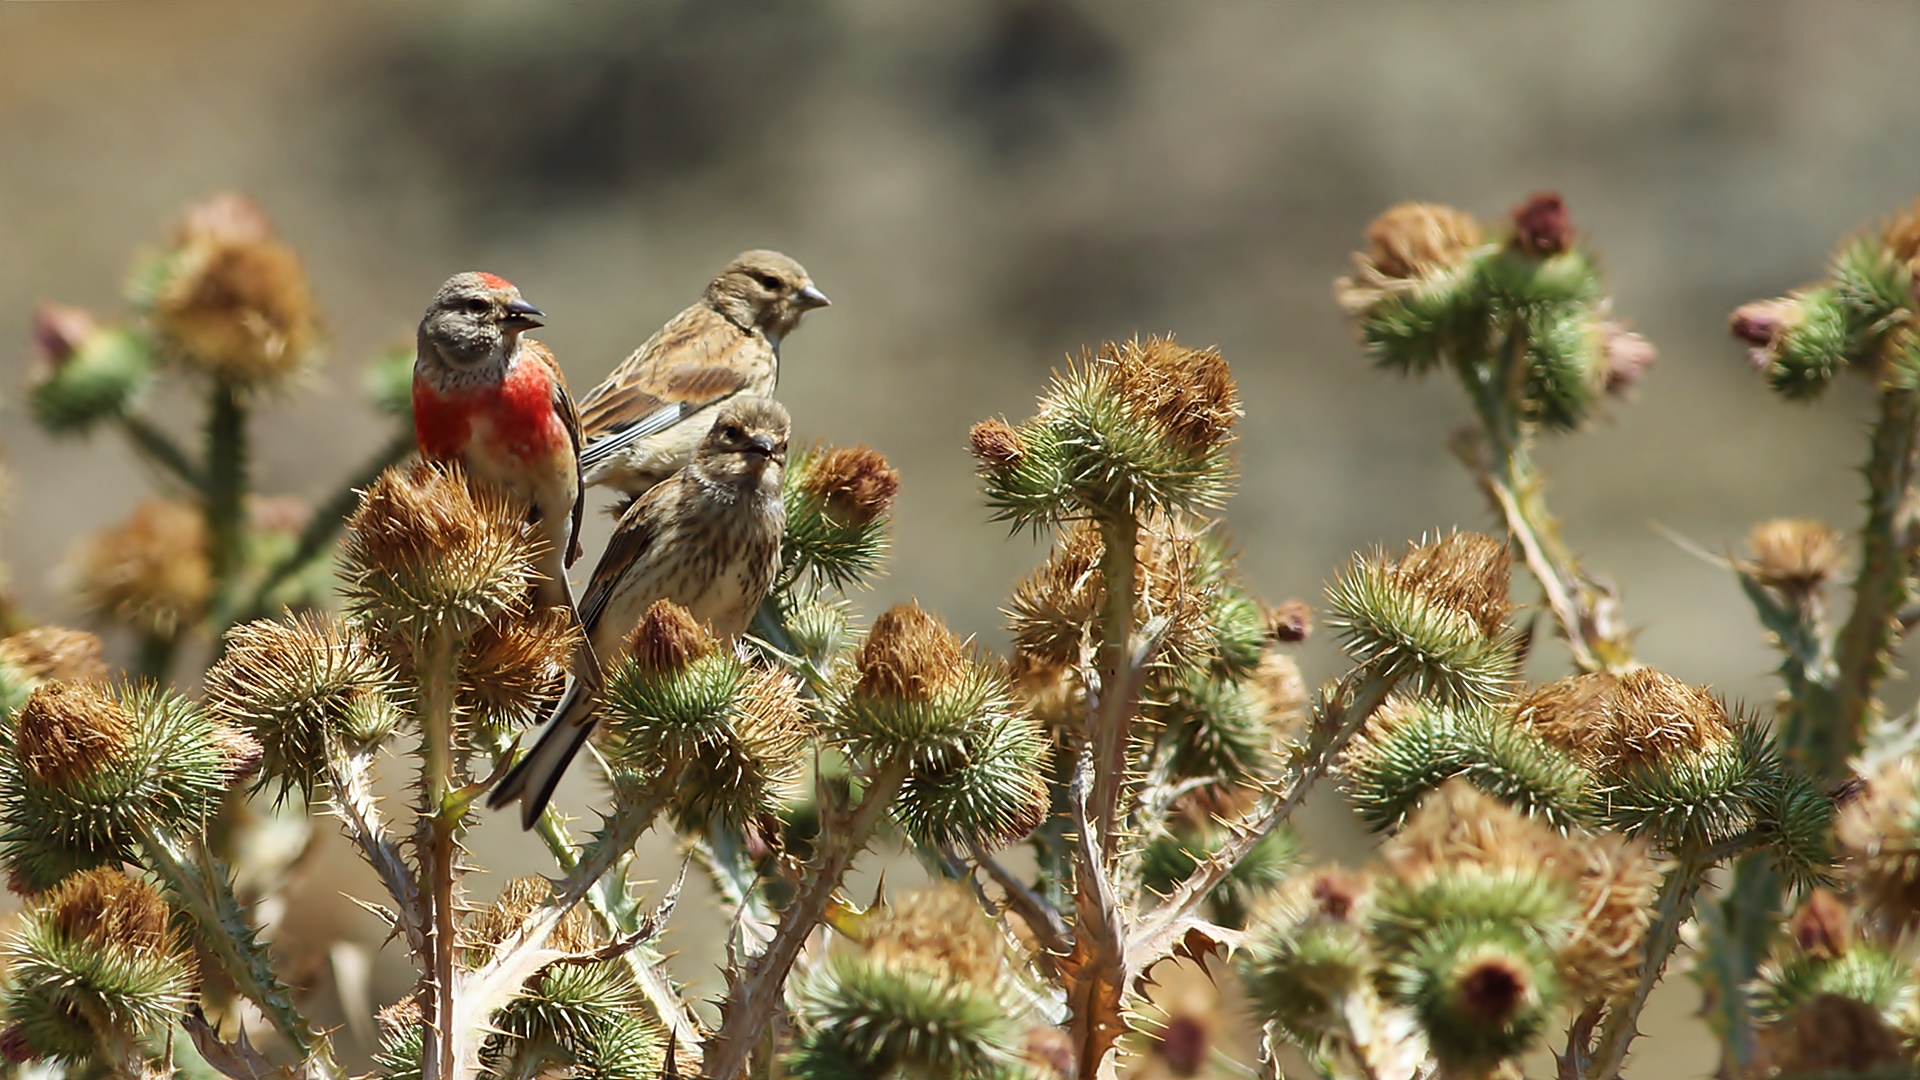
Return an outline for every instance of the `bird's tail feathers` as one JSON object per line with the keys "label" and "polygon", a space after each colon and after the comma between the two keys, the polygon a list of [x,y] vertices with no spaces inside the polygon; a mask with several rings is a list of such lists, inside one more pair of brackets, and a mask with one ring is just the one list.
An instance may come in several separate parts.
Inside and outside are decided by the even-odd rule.
{"label": "bird's tail feathers", "polygon": [[544,810],[565,771],[593,730],[598,695],[587,691],[578,680],[570,680],[568,688],[548,724],[532,748],[493,789],[486,803],[490,809],[502,809],[517,800],[521,802],[521,822],[524,829],[532,829]]}

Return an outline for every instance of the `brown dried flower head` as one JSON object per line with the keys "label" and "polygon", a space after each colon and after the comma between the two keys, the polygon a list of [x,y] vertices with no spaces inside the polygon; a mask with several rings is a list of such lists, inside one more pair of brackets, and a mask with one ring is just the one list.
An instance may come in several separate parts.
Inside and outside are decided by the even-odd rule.
{"label": "brown dried flower head", "polygon": [[180,241],[169,276],[155,295],[152,314],[157,327],[179,348],[182,360],[220,379],[242,386],[280,379],[301,369],[310,355],[317,332],[313,306],[303,268],[293,251],[272,237],[270,227],[255,206],[230,195],[195,208],[179,230]]}
{"label": "brown dried flower head", "polygon": [[[1097,646],[1104,583],[1098,568],[1105,547],[1097,524],[1080,520],[1062,528],[1048,562],[1016,586],[1008,613],[1015,646],[1038,661],[1056,664],[1078,664],[1083,649]],[[1163,647],[1170,657],[1192,656],[1207,647],[1209,599],[1195,584],[1200,538],[1185,520],[1162,515],[1147,520],[1136,544],[1136,623],[1164,614],[1171,622]]]}
{"label": "brown dried flower head", "polygon": [[108,674],[102,643],[97,636],[89,632],[53,626],[43,626],[18,633],[0,640],[0,662],[30,679],[81,682],[104,680]]}
{"label": "brown dried flower head", "polygon": [[1864,791],[1843,806],[1835,821],[1835,836],[1845,856],[1846,874],[1870,910],[1895,924],[1908,927],[1920,925],[1920,764],[1907,757],[1893,762],[1868,780]]}
{"label": "brown dried flower head", "polygon": [[865,525],[878,519],[889,511],[899,490],[899,474],[880,453],[865,446],[830,448],[810,458],[806,473],[799,480],[800,489],[821,500],[830,516],[844,523]]}
{"label": "brown dried flower head", "polygon": [[1568,843],[1571,854],[1578,859],[1577,907],[1581,915],[1570,940],[1560,953],[1560,966],[1578,997],[1591,1001],[1620,999],[1637,985],[1643,942],[1651,923],[1662,872],[1643,841],[1628,839],[1616,833],[1604,833]]}
{"label": "brown dried flower head", "polygon": [[1015,690],[1027,710],[1045,729],[1058,735],[1080,731],[1084,728],[1086,703],[1085,689],[1073,666],[1039,659],[1023,650],[1015,653],[1011,668]]}
{"label": "brown dried flower head", "polygon": [[1920,198],[1916,198],[1912,206],[1896,213],[1882,228],[1881,239],[1889,254],[1893,259],[1906,265],[1913,272],[1920,275]]}
{"label": "brown dried flower head", "polygon": [[1795,1008],[1782,1022],[1762,1032],[1763,1066],[1755,1075],[1801,1076],[1870,1074],[1877,1076],[1882,1068],[1910,1064],[1901,1034],[1870,1004],[1838,994],[1822,992]]}
{"label": "brown dried flower head", "polygon": [[865,697],[903,701],[929,701],[955,686],[967,676],[968,661],[961,641],[937,618],[911,602],[894,606],[877,618],[857,656],[859,678],[854,692]]}
{"label": "brown dried flower head", "polygon": [[1270,608],[1263,605],[1263,618],[1269,636],[1273,641],[1283,644],[1296,644],[1304,642],[1310,637],[1313,629],[1313,615],[1311,606],[1301,599],[1290,599]]}
{"label": "brown dried flower head", "polygon": [[949,883],[914,891],[880,912],[867,924],[862,945],[868,960],[890,971],[917,970],[928,972],[945,981],[987,990],[1000,986],[1006,977],[1006,946],[995,924],[981,911],[977,900],[963,887]]}
{"label": "brown dried flower head", "polygon": [[1470,215],[1450,207],[1409,201],[1389,208],[1371,223],[1366,232],[1368,251],[1360,259],[1361,266],[1382,278],[1397,279],[1423,278],[1459,266],[1484,241],[1481,227]]}
{"label": "brown dried flower head", "polygon": [[627,637],[624,646],[626,653],[642,671],[667,674],[683,670],[696,660],[714,651],[718,647],[715,640],[685,607],[662,598],[651,605]]}
{"label": "brown dried flower head", "polygon": [[[481,960],[522,925],[527,916],[551,897],[553,888],[547,879],[537,876],[522,876],[507,881],[493,905],[473,914],[462,928],[462,946],[480,954],[476,959]],[[602,944],[595,932],[591,916],[585,905],[575,905],[556,924],[548,939],[548,947],[567,953],[584,953],[597,948]]]}
{"label": "brown dried flower head", "polygon": [[1511,242],[1514,248],[1524,253],[1543,257],[1563,253],[1572,247],[1574,232],[1564,200],[1557,192],[1545,191],[1532,194],[1512,211],[1514,234]]}
{"label": "brown dried flower head", "polygon": [[167,637],[199,621],[211,596],[213,585],[204,518],[193,506],[169,499],[149,499],[139,504],[128,520],[91,538],[78,554],[76,579],[79,598],[85,609],[102,618],[129,625],[148,633]]}
{"label": "brown dried flower head", "polygon": [[1577,872],[1578,854],[1569,850],[1566,840],[1548,826],[1524,816],[1505,803],[1484,794],[1462,779],[1452,779],[1425,797],[1404,828],[1383,848],[1383,855],[1396,876],[1414,885],[1468,865],[1494,871],[1508,870],[1545,871],[1569,879]]}
{"label": "brown dried flower head", "polygon": [[1103,345],[1094,362],[1106,368],[1114,390],[1129,411],[1150,421],[1172,441],[1191,448],[1204,449],[1230,442],[1234,425],[1243,413],[1231,370],[1216,349],[1190,349],[1158,336]]}
{"label": "brown dried flower head", "polygon": [[1748,535],[1748,546],[1754,556],[1745,568],[1763,583],[1795,596],[1804,597],[1829,581],[1843,569],[1842,539],[1839,533],[1824,523],[1814,519],[1777,519],[1757,525]]}
{"label": "brown dried flower head", "polygon": [[1298,665],[1292,657],[1269,650],[1262,658],[1254,674],[1253,683],[1269,727],[1284,737],[1289,737],[1306,722],[1309,714],[1309,691]]}
{"label": "brown dried flower head", "polygon": [[137,732],[134,719],[120,703],[97,684],[49,682],[38,685],[14,715],[15,749],[20,765],[27,773],[51,787],[62,788],[94,776],[127,760],[134,750]]}
{"label": "brown dried flower head", "polygon": [[1503,634],[1512,606],[1509,597],[1511,555],[1506,542],[1479,533],[1461,532],[1410,546],[1404,555],[1389,566],[1388,572],[1395,581],[1441,607],[1456,612],[1471,620],[1491,639]]}
{"label": "brown dried flower head", "polygon": [[169,911],[166,901],[151,885],[131,877],[116,868],[102,867],[76,873],[62,880],[47,897],[41,909],[50,926],[67,941],[90,943],[124,952],[145,953],[173,948],[174,939],[169,926]]}
{"label": "brown dried flower head", "polygon": [[1803,954],[1825,959],[1836,959],[1848,953],[1854,934],[1851,912],[1836,894],[1825,888],[1816,888],[1809,892],[1805,899],[1789,918],[1787,928],[1795,947]]}
{"label": "brown dried flower head", "polygon": [[1572,676],[1537,688],[1521,700],[1516,718],[1548,742],[1570,752],[1590,768],[1603,773],[1621,773],[1670,761],[1678,756],[1727,746],[1735,737],[1735,728],[1724,704],[1711,693],[1654,670],[1642,668],[1617,675],[1594,673]]}
{"label": "brown dried flower head", "polygon": [[539,710],[560,692],[582,634],[574,617],[563,608],[554,607],[492,621],[477,629],[460,655],[458,676],[459,698],[463,712],[489,722],[507,722]]}
{"label": "brown dried flower head", "polygon": [[252,776],[264,763],[265,749],[262,743],[249,732],[229,724],[215,723],[211,730],[211,741],[223,757],[222,777],[225,787],[233,788]]}
{"label": "brown dried flower head", "polygon": [[407,624],[455,622],[467,633],[487,621],[526,610],[539,541],[523,526],[523,513],[509,497],[491,486],[470,487],[458,465],[420,461],[386,470],[365,492],[345,528],[343,556],[352,602],[361,610]]}
{"label": "brown dried flower head", "polygon": [[969,433],[970,452],[985,469],[1007,468],[1018,464],[1025,455],[1025,449],[1018,431],[1003,420],[991,419],[974,424]]}

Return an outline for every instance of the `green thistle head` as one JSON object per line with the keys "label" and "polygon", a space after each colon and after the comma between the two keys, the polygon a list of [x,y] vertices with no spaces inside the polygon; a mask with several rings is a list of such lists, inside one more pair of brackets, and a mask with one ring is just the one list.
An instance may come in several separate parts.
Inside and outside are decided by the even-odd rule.
{"label": "green thistle head", "polygon": [[786,510],[780,581],[789,585],[810,574],[826,585],[841,589],[867,579],[877,570],[889,547],[889,513],[899,486],[899,474],[881,454],[866,447],[828,448],[815,446],[792,457],[783,476],[783,498]]}
{"label": "green thistle head", "polygon": [[152,380],[154,364],[147,341],[127,328],[99,328],[87,311],[48,303],[37,310],[34,328],[37,359],[29,401],[36,419],[48,431],[58,434],[84,432],[100,422],[126,414],[140,401]]}
{"label": "green thistle head", "polygon": [[1509,627],[1508,571],[1511,560],[1505,543],[1477,533],[1455,533],[1437,540],[1413,544],[1398,558],[1355,558],[1328,589],[1334,625],[1350,655],[1383,677],[1401,680],[1416,693],[1470,705],[1490,705],[1509,697],[1515,673],[1517,640]]}

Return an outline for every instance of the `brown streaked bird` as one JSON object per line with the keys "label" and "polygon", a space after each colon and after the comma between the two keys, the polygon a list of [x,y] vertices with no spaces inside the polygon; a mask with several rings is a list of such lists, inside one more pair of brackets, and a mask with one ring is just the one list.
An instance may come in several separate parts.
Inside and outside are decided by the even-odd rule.
{"label": "brown streaked bird", "polygon": [[780,345],[807,312],[831,303],[798,262],[777,251],[751,250],[734,257],[709,284],[702,299],[674,317],[580,401],[585,449],[581,460],[584,480],[637,497],[685,465],[701,442],[720,403],[736,395],[770,396],[777,387]]}
{"label": "brown streaked bird", "polygon": [[[785,407],[765,397],[738,397],[721,406],[689,463],[628,506],[594,571],[579,608],[594,651],[611,665],[621,654],[624,640],[652,604],[666,598],[684,607],[719,638],[730,643],[745,631],[771,587],[779,567],[784,515],[780,484],[788,446],[789,418]],[[522,826],[533,828],[565,769],[594,727],[600,693],[574,682],[535,745],[491,793],[488,806],[498,809],[520,799]]]}
{"label": "brown streaked bird", "polygon": [[[534,599],[541,608],[560,606],[576,612],[565,570],[580,556],[579,532],[584,507],[579,458],[582,437],[575,407],[552,351],[523,333],[543,325],[544,312],[525,300],[513,284],[491,273],[465,272],[446,280],[431,302],[418,328],[412,397],[418,447],[424,458],[461,463],[471,483],[496,486],[526,506],[530,522],[544,542]],[[573,665],[575,677],[597,686],[601,675],[588,645],[583,645]]]}

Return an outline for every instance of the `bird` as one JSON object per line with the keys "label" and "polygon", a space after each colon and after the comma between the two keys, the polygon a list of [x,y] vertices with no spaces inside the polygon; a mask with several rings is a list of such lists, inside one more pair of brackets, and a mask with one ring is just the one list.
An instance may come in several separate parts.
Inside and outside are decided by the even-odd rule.
{"label": "bird", "polygon": [[702,299],[680,312],[579,401],[584,442],[582,464],[585,483],[610,487],[633,499],[674,473],[692,457],[720,403],[736,395],[771,396],[778,384],[780,344],[807,312],[831,304],[798,261],[776,251],[749,250],[735,257],[709,282]]}
{"label": "bird", "polygon": [[[619,658],[624,640],[651,605],[662,598],[678,603],[729,647],[745,631],[776,580],[785,515],[781,487],[791,423],[786,408],[768,397],[735,397],[720,408],[688,464],[628,505],[594,570],[579,607],[586,631],[597,656]],[[533,828],[565,769],[594,728],[598,690],[575,682],[561,699],[534,747],[494,788],[487,805],[496,810],[520,800],[522,827]]]}
{"label": "bird", "polygon": [[[451,276],[434,296],[418,327],[412,398],[417,443],[423,458],[460,463],[470,483],[496,487],[526,507],[530,525],[543,542],[532,597],[538,608],[562,607],[579,619],[565,572],[581,555],[579,536],[584,506],[579,457],[582,440],[577,412],[553,352],[524,332],[544,325],[545,313],[524,299],[516,286],[491,273],[472,271]],[[601,673],[585,640],[571,665],[573,676],[597,687]]]}

